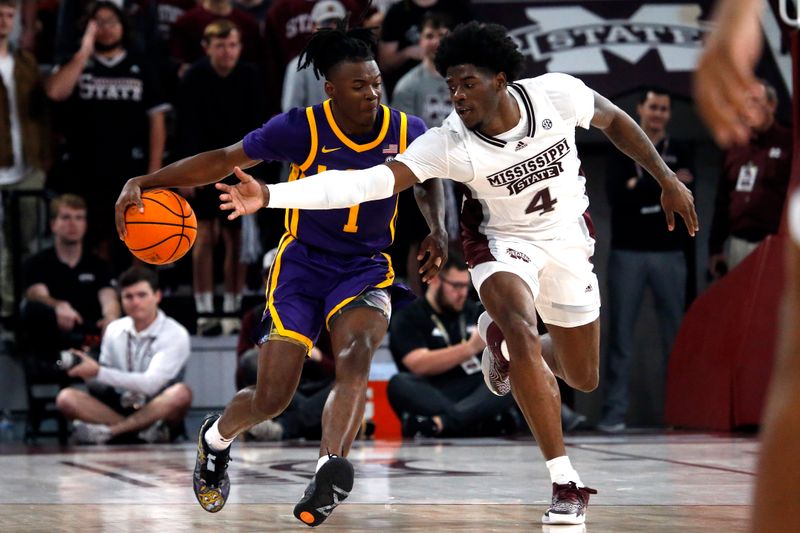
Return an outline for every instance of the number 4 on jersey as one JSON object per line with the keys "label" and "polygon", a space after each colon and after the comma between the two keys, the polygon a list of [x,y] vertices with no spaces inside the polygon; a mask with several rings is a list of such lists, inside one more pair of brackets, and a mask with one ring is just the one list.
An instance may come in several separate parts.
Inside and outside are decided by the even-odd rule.
{"label": "number 4 on jersey", "polygon": [[537,211],[541,211],[540,215],[542,215],[555,210],[554,206],[557,202],[557,199],[551,199],[549,188],[549,186],[537,192],[528,206],[525,211],[526,214],[532,213]]}

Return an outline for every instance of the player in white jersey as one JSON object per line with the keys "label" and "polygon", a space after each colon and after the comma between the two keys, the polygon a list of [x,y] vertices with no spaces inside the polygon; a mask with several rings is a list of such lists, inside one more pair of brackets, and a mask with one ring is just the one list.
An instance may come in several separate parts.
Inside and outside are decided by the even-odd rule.
{"label": "player in white jersey", "polygon": [[[645,134],[627,114],[571,76],[555,73],[509,84],[520,73],[524,59],[502,26],[473,22],[456,28],[441,44],[434,63],[447,81],[455,111],[440,128],[431,129],[412,143],[403,155],[371,169],[345,172],[329,171],[287,184],[264,186],[236,168],[240,183],[233,187],[218,184],[223,209],[232,210],[231,219],[264,206],[321,209],[349,206],[384,197],[431,178],[443,177],[464,183],[469,191],[462,212],[462,237],[473,281],[488,312],[479,324],[487,342],[484,372],[489,388],[498,395],[512,391],[545,457],[553,485],[553,502],[541,520],[550,524],[578,524],[584,521],[589,495],[597,492],[584,486],[566,455],[560,421],[560,400],[555,375],[576,389],[589,392],[597,387],[599,359],[599,299],[597,283],[590,260],[594,243],[583,217],[588,205],[574,139],[574,128],[594,126],[657,179],[662,188],[662,204],[670,230],[674,228],[674,213],[682,215],[692,236],[699,228],[691,194],[664,163]],[[537,335],[537,310],[546,324],[549,335]]]}

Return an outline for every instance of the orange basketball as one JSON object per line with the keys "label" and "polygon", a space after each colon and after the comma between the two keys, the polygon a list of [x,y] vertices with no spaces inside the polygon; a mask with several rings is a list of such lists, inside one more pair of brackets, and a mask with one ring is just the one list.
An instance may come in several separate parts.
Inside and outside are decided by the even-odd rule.
{"label": "orange basketball", "polygon": [[127,209],[125,216],[127,231],[125,243],[133,255],[146,263],[155,264],[167,264],[178,260],[190,250],[195,240],[197,231],[197,223],[195,215],[191,207],[183,197],[169,190],[161,189],[147,190],[142,196],[145,211],[141,212],[133,205]]}

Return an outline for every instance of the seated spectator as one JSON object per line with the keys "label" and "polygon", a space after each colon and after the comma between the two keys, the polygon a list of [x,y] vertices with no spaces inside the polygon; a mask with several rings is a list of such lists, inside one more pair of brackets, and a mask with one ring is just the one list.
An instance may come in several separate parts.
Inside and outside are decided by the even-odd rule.
{"label": "seated spectator", "polygon": [[[188,155],[235,143],[266,120],[265,101],[260,74],[254,65],[240,61],[241,33],[230,20],[221,19],[206,26],[203,36],[203,46],[207,56],[194,63],[181,81],[177,106],[179,155]],[[207,335],[220,332],[229,335],[239,330],[240,307],[247,265],[242,261],[242,227],[244,219],[228,220],[227,214],[219,209],[218,192],[213,184],[202,187],[181,189],[181,193],[186,196],[194,209],[198,223],[197,240],[192,250],[193,280],[196,307],[199,317],[197,327],[198,334]],[[223,281],[224,287],[223,311],[228,316],[220,321],[215,316],[209,317],[214,311],[214,250],[218,236],[224,243]],[[238,181],[235,177],[230,177],[227,182]]]}
{"label": "seated spectator", "polygon": [[511,411],[515,402],[511,396],[494,396],[485,385],[479,357],[485,346],[479,335],[476,323],[481,310],[479,304],[467,299],[470,286],[469,273],[462,257],[452,252],[437,278],[432,279],[424,296],[395,314],[390,327],[390,349],[400,372],[390,380],[387,391],[390,404],[401,419],[403,436],[472,436],[501,434],[499,420],[505,420],[509,426],[505,430],[513,433],[516,429]]}
{"label": "seated spectator", "polygon": [[127,316],[110,323],[103,338],[98,362],[82,351],[71,351],[81,362],[67,371],[67,375],[88,381],[89,394],[76,388],[63,388],[56,400],[57,407],[66,417],[75,421],[74,438],[80,443],[104,444],[110,441],[129,442],[138,438],[148,442],[166,442],[183,432],[183,419],[191,404],[192,392],[182,379],[190,353],[190,338],[186,329],[159,309],[161,298],[157,275],[154,271],[135,266],[120,275],[122,304]]}
{"label": "seated spectator", "polygon": [[[249,430],[249,436],[256,440],[283,440],[304,438],[318,441],[321,437],[321,420],[324,406],[333,384],[335,367],[330,340],[327,330],[323,329],[316,344],[312,349],[304,364],[297,390],[289,405],[282,414],[273,420],[265,420]],[[255,385],[258,371],[259,351],[255,343],[254,335],[264,310],[264,305],[260,304],[244,315],[237,348],[238,359],[236,385],[240,389]],[[265,253],[263,266],[266,277],[276,255],[277,249]]]}
{"label": "seated spectator", "polygon": [[65,194],[54,199],[50,207],[50,225],[55,245],[32,256],[24,263],[23,276],[24,299],[20,320],[19,341],[24,351],[36,357],[42,364],[42,372],[55,362],[60,349],[99,345],[99,337],[109,323],[120,316],[119,303],[112,282],[110,265],[83,247],[83,239],[87,229],[87,210],[85,201],[80,196]]}
{"label": "seated spectator", "polygon": [[778,104],[776,91],[767,81],[761,80],[764,90],[758,94],[748,97],[753,114],[745,119],[753,134],[748,144],[731,148],[725,154],[718,186],[715,209],[709,242],[709,271],[713,278],[719,278],[749,255],[767,236],[777,233],[789,184],[792,159],[792,137],[791,130],[775,122],[775,113]]}

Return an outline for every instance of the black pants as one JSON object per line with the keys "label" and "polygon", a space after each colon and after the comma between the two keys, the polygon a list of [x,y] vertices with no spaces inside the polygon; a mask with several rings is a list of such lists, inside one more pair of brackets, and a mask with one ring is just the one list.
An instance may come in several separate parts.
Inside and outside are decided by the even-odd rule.
{"label": "black pants", "polygon": [[400,418],[405,412],[412,415],[441,416],[443,423],[443,436],[488,436],[493,432],[492,423],[497,416],[507,412],[514,408],[514,401],[511,394],[501,397],[492,394],[484,384],[482,372],[434,385],[429,379],[406,372],[402,372],[392,377],[388,384],[387,393],[390,404]]}
{"label": "black pants", "polygon": [[313,383],[307,383],[298,388],[286,410],[275,419],[284,427],[283,439],[289,439],[303,438],[311,440],[320,440],[322,431],[321,420],[325,404],[333,385],[333,378]]}
{"label": "black pants", "polygon": [[55,311],[51,306],[35,301],[27,301],[22,308],[17,336],[19,353],[24,355],[24,362],[28,380],[32,383],[42,383],[57,382],[65,385],[74,380],[67,377],[65,372],[56,365],[59,355],[59,351],[70,348],[82,348],[89,330],[78,324],[72,331],[64,332],[58,326]]}

